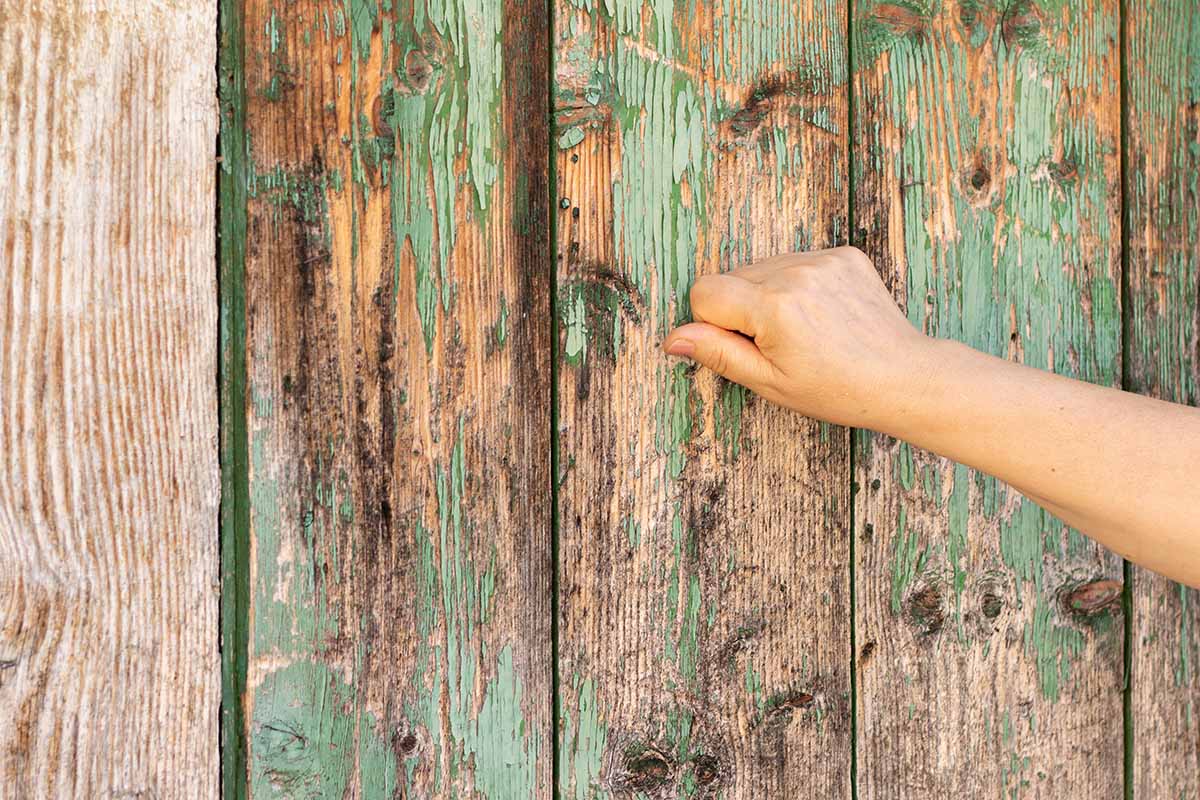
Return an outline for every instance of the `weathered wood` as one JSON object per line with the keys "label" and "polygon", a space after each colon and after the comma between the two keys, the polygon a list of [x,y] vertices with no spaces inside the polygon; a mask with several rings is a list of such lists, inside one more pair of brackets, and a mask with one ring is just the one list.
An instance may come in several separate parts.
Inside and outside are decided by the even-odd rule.
{"label": "weathered wood", "polygon": [[[853,41],[856,144],[853,153],[856,239],[876,261],[913,323],[932,335],[957,339],[987,352],[1090,381],[1115,385],[1120,374],[1119,14],[1116,1],[958,2],[935,3],[856,3]],[[1121,562],[1001,483],[884,437],[864,432],[855,444],[856,615],[859,797],[1017,796],[1114,798],[1123,792]],[[1087,615],[1070,600],[1081,586],[1095,608]]]}
{"label": "weathered wood", "polygon": [[213,797],[218,777],[217,712],[219,695],[216,522],[218,496],[213,185],[215,10],[210,3],[170,0],[134,9],[121,2],[64,3],[0,0],[0,548],[0,795],[7,797]]}
{"label": "weathered wood", "polygon": [[762,403],[741,389],[663,357],[657,346],[672,325],[688,318],[687,293],[695,275],[744,265],[755,258],[844,242],[847,194],[845,9],[824,2],[624,3],[561,0],[555,4],[555,109],[559,403],[559,788],[563,797],[847,797],[850,791],[849,592],[847,525],[849,510],[848,434]]}
{"label": "weathered wood", "polygon": [[242,800],[246,797],[245,764],[246,757],[244,692],[248,658],[249,522],[248,443],[246,425],[246,338],[245,271],[247,205],[244,60],[241,0],[220,0],[218,14],[218,90],[220,117],[217,172],[219,309],[219,407],[221,487],[220,524],[221,601],[220,620],[222,682],[221,709],[221,795],[226,800]]}
{"label": "weathered wood", "polygon": [[[1127,389],[1195,406],[1200,400],[1200,82],[1200,7],[1191,1],[1127,3],[1123,54],[1126,62],[1125,169],[1128,295],[1126,301]],[[1133,797],[1138,798],[1200,797],[1200,594],[1146,570],[1132,569],[1130,692]]]}
{"label": "weathered wood", "polygon": [[543,15],[529,4],[323,2],[246,0],[239,9],[244,40],[246,221],[246,432],[249,480],[248,662],[245,683],[246,776],[251,797],[550,797],[553,744],[550,732],[550,344],[547,218],[547,34]]}

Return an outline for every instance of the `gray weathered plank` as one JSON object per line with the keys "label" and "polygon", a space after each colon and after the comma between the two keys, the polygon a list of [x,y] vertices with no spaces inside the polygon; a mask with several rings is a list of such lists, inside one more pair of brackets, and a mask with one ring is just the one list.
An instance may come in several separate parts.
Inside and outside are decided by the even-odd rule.
{"label": "gray weathered plank", "polygon": [[152,4],[0,1],[0,795],[6,797],[213,797],[217,791],[220,678],[217,635],[216,283],[214,266],[215,8],[208,2],[173,0]]}

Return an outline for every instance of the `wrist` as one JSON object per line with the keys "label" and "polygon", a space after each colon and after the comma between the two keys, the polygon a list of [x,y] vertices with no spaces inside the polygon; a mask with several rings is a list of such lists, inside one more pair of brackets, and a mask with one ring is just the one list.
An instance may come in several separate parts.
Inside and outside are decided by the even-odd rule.
{"label": "wrist", "polygon": [[974,351],[958,342],[917,334],[896,365],[895,373],[886,391],[882,393],[871,428],[891,436],[909,441],[920,440],[937,427],[938,421],[947,418],[946,399],[952,392],[952,388],[964,362]]}

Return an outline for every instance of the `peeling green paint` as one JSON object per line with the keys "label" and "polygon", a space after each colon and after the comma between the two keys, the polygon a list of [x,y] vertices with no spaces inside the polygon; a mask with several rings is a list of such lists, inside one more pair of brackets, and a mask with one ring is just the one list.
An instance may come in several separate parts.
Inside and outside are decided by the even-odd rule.
{"label": "peeling green paint", "polygon": [[[856,68],[878,80],[878,91],[857,127],[856,170],[887,175],[899,185],[905,214],[900,219],[908,316],[913,325],[933,336],[958,340],[980,350],[1081,379],[1111,385],[1119,379],[1121,324],[1113,244],[1119,239],[1112,200],[1117,193],[1112,167],[1117,141],[1101,117],[1063,99],[1075,96],[1117,96],[1116,71],[1092,68],[1120,38],[1116,17],[1091,13],[1087,25],[1074,25],[1076,11],[1058,3],[1026,13],[989,2],[963,2],[956,20],[970,37],[970,45],[938,46],[931,34],[947,11],[940,3],[912,0],[882,3],[869,0],[856,8],[853,32]],[[1026,608],[1025,649],[1036,666],[1042,696],[1057,701],[1082,650],[1083,633],[1059,622],[1052,588],[1043,583],[1043,571],[1057,574],[1058,563],[1088,557],[1090,545],[1026,499],[1014,504],[1008,489],[994,479],[957,465],[948,498],[936,480],[922,476],[922,490],[947,516],[946,556],[960,644],[972,644],[963,624],[963,595],[973,568],[967,533],[973,514],[998,524],[1000,558],[1016,579],[1018,607]],[[902,510],[894,553],[892,608],[897,609],[896,585],[906,585],[912,552]],[[994,108],[974,97],[949,105],[935,104],[946,86],[967,86],[983,80],[1002,106]],[[897,482],[907,492],[917,485],[911,451],[901,447],[892,464]],[[1010,121],[1000,138],[980,122],[995,113]],[[896,148],[887,130],[905,132]]]}
{"label": "peeling green paint", "polygon": [[685,364],[659,365],[660,385],[661,389],[655,403],[656,435],[656,447],[667,458],[666,469],[667,476],[674,481],[682,474],[686,461],[685,447],[691,438],[693,426],[693,407],[699,407],[699,400],[694,395],[688,368]]}
{"label": "peeling green paint", "polygon": [[1192,639],[1192,615],[1189,606],[1189,598],[1191,593],[1188,587],[1180,584],[1176,586],[1179,596],[1179,612],[1180,620],[1179,643],[1179,657],[1177,667],[1175,671],[1175,681],[1177,686],[1184,686],[1191,682],[1192,675],[1191,658],[1194,645]]}
{"label": "peeling green paint", "polygon": [[626,528],[629,544],[631,548],[635,548],[639,546],[641,541],[641,526],[639,522],[630,516],[626,523]]}
{"label": "peeling green paint", "polygon": [[1055,624],[1052,609],[1043,594],[1039,593],[1035,602],[1032,621],[1026,624],[1024,631],[1024,644],[1035,656],[1039,687],[1046,698],[1053,702],[1059,699],[1063,686],[1069,682],[1071,677],[1071,663],[1083,653],[1085,646],[1084,634],[1075,628]]}
{"label": "peeling green paint", "polygon": [[[417,616],[420,635],[412,681],[415,700],[406,704],[405,715],[414,729],[424,730],[440,757],[444,753],[450,768],[450,774],[437,776],[454,782],[470,768],[475,791],[489,800],[502,800],[531,797],[536,783],[535,767],[542,747],[541,734],[527,725],[522,711],[524,688],[515,666],[512,645],[505,643],[493,657],[488,654],[481,630],[488,621],[497,588],[495,551],[484,569],[471,557],[474,526],[466,513],[467,468],[464,455],[463,424],[461,420],[448,465],[435,469],[438,526],[432,533],[417,525]],[[476,703],[476,686],[489,667],[492,676],[487,680],[482,704]],[[406,764],[406,785],[411,791],[416,761]],[[431,645],[440,629],[442,641]]]}
{"label": "peeling green paint", "polygon": [[329,219],[327,192],[335,182],[340,187],[340,174],[332,174],[322,171],[317,173],[278,164],[261,173],[254,161],[250,143],[247,139],[246,193],[249,199],[265,203],[271,209],[271,218],[275,224],[296,219],[303,223],[308,246],[319,252],[328,253],[332,246],[332,231]]}
{"label": "peeling green paint", "polygon": [[576,708],[579,716],[574,720],[568,711],[563,710],[560,732],[560,740],[563,750],[559,780],[559,797],[577,800],[600,800],[609,796],[600,785],[603,756],[607,746],[608,730],[598,705],[596,687],[592,679],[582,679],[576,674],[574,681],[575,702],[563,706]]}
{"label": "peeling green paint", "polygon": [[[1195,245],[1195,233],[1200,227],[1200,143],[1197,139],[1197,105],[1200,101],[1200,7],[1190,0],[1164,0],[1160,2],[1126,4],[1122,21],[1125,99],[1122,117],[1125,132],[1123,201],[1127,236],[1125,267],[1129,275],[1120,297],[1126,314],[1125,386],[1128,390],[1194,406],[1200,404],[1200,348],[1196,339],[1200,317],[1200,252]],[[1127,641],[1141,652],[1126,658],[1139,664],[1137,682],[1128,687],[1126,729],[1130,744],[1126,767],[1132,785],[1153,785],[1163,796],[1194,797],[1200,790],[1195,757],[1180,759],[1156,772],[1151,784],[1146,784],[1147,768],[1164,743],[1195,737],[1194,705],[1200,683],[1194,660],[1200,653],[1195,632],[1200,593],[1130,567],[1127,625],[1133,628]],[[1139,711],[1163,721],[1143,732]]]}
{"label": "peeling green paint", "polygon": [[1006,710],[1003,716],[1001,730],[1001,749],[1008,751],[1008,758],[1002,765],[1000,774],[1001,790],[1001,797],[1010,800],[1016,800],[1025,794],[1032,784],[1030,777],[1032,773],[1032,759],[1017,752],[1014,729],[1010,713]]}
{"label": "peeling green paint", "polygon": [[[404,57],[419,57],[429,68],[429,74],[417,83],[401,72],[391,102],[396,154],[390,173],[392,230],[396,240],[395,282],[398,288],[402,270],[402,255],[407,243],[415,266],[416,303],[429,355],[436,335],[439,300],[443,313],[450,312],[454,290],[449,265],[457,237],[456,209],[462,182],[455,168],[456,159],[465,151],[467,168],[466,180],[472,188],[476,208],[482,211],[490,205],[494,185],[501,179],[499,108],[502,96],[501,19],[483,0],[440,0],[415,7],[411,24],[395,26],[396,43]],[[447,57],[423,46],[434,34],[450,45]],[[365,11],[356,17],[367,31]],[[370,0],[353,0],[368,5]]]}
{"label": "peeling green paint", "polygon": [[955,615],[960,642],[965,640],[965,633],[963,629],[962,596],[966,584],[968,571],[964,559],[969,555],[968,544],[968,528],[970,515],[969,498],[969,469],[963,465],[956,463],[953,475],[953,486],[949,500],[948,517],[947,559],[950,565],[952,585],[955,597]]}
{"label": "peeling green paint", "polygon": [[901,442],[899,448],[899,455],[896,465],[898,480],[905,491],[911,491],[915,484],[915,473],[914,460],[911,446],[906,442]]}
{"label": "peeling green paint", "polygon": [[564,331],[563,353],[568,364],[578,367],[582,365],[588,353],[593,352],[600,357],[614,363],[621,350],[623,324],[640,324],[641,315],[637,304],[628,287],[610,276],[584,278],[570,283],[559,289],[559,303],[560,329]]}
{"label": "peeling green paint", "polygon": [[[721,123],[734,114],[732,94],[784,69],[790,75],[811,70],[826,82],[841,50],[830,53],[829,40],[841,37],[845,11],[828,2],[803,21],[786,3],[733,0],[714,10],[714,22],[725,36],[727,52],[739,52],[742,60],[696,70],[696,40],[687,32],[697,8],[661,0],[567,0],[580,14],[564,5],[554,38],[554,73],[571,79],[552,89],[560,123],[549,144],[559,152],[555,163],[572,163],[610,147],[613,171],[611,190],[611,242],[582,251],[580,260],[563,255],[570,277],[559,281],[556,297],[557,344],[566,366],[575,367],[581,403],[594,370],[606,368],[608,353],[622,370],[623,339],[636,338],[631,352],[643,353],[647,336],[658,337],[689,317],[688,294],[700,263],[724,265],[750,255],[756,209],[739,198],[729,217],[742,225],[722,235],[724,208],[715,226],[708,216],[714,201],[725,202],[716,185],[719,163],[732,156],[752,166],[754,155],[730,154]],[[749,447],[742,419],[749,397],[743,387],[722,384],[710,400],[687,365],[664,362],[649,365],[651,379],[629,388],[631,413],[651,413],[654,451],[638,453],[640,442],[615,445],[639,464],[651,462],[632,512],[622,507],[619,534],[638,574],[629,576],[649,587],[646,601],[657,624],[650,633],[662,648],[647,655],[661,670],[661,686],[648,691],[667,702],[652,701],[651,718],[638,724],[637,739],[615,757],[627,761],[647,746],[668,755],[675,763],[664,785],[641,790],[610,788],[614,793],[634,797],[718,796],[704,787],[695,761],[710,733],[690,699],[706,670],[707,635],[721,629],[718,592],[710,591],[708,574],[698,568],[693,517],[708,516],[708,508],[683,510],[681,499],[693,491],[684,480],[708,457],[693,438],[707,429],[704,406],[711,404],[718,446],[728,462]],[[575,708],[584,703],[575,687],[562,690],[560,795],[580,800],[604,794],[600,785],[571,778]],[[785,181],[805,173],[805,166],[782,128],[775,153]],[[594,217],[588,196],[560,190],[558,219]],[[641,515],[647,490],[660,503],[652,517]],[[593,691],[602,699],[613,689],[598,682]],[[599,749],[590,775],[599,769]],[[729,24],[728,18],[757,22]],[[820,54],[819,69],[810,57]]]}
{"label": "peeling green paint", "polygon": [[509,315],[506,298],[503,293],[500,296],[500,312],[493,329],[497,346],[501,348],[505,345],[507,337],[507,323]]}
{"label": "peeling green paint", "polygon": [[[503,74],[501,23],[503,17],[483,0],[431,0],[425,9],[430,24],[449,45],[455,85],[464,93],[462,141],[467,150],[467,171],[474,190],[476,204],[479,209],[487,209],[493,188],[500,175],[498,156],[499,138],[497,133]],[[414,13],[413,27],[420,32],[426,20],[423,13]]]}
{"label": "peeling green paint", "polygon": [[687,681],[695,680],[699,656],[698,637],[701,600],[700,577],[694,573],[688,577],[687,594],[680,626],[678,653],[678,665],[681,676]]}
{"label": "peeling green paint", "polygon": [[[498,656],[496,678],[491,682],[485,708],[489,714],[474,714],[473,692],[483,653],[478,628],[486,619],[490,585],[494,585],[494,564],[480,573],[467,555],[469,529],[464,510],[466,475],[463,454],[463,425],[460,419],[458,435],[447,470],[436,475],[438,506],[441,602],[446,641],[446,678],[451,736],[461,749],[460,759],[474,758],[477,768],[481,759],[498,774],[476,771],[476,787],[489,798],[526,797],[532,793],[532,769],[539,743],[535,730],[527,742],[520,710],[520,684],[511,667],[511,654],[507,645]],[[505,691],[494,695],[496,686]],[[490,795],[485,790],[505,792]]]}
{"label": "peeling green paint", "polygon": [[[431,355],[436,331],[439,298],[448,312],[451,293],[449,262],[456,238],[455,209],[457,178],[454,168],[454,155],[459,147],[458,130],[459,108],[457,87],[451,86],[448,91],[433,97],[420,94],[395,95],[392,122],[396,134],[398,158],[392,161],[391,224],[395,242],[395,294],[399,293],[403,253],[407,245],[415,266],[414,275],[417,311],[424,335],[427,353]],[[435,264],[441,272],[435,273]]]}
{"label": "peeling green paint", "polygon": [[562,327],[566,332],[564,354],[568,363],[576,365],[582,362],[586,354],[588,338],[586,305],[584,297],[584,291],[582,287],[576,287],[560,305],[562,316]]}
{"label": "peeling green paint", "polygon": [[766,707],[766,699],[762,675],[754,668],[753,660],[748,658],[746,662],[746,667],[744,677],[744,687],[747,695],[751,700],[757,712],[757,718],[761,719]]}
{"label": "peeling green paint", "polygon": [[732,461],[740,454],[741,445],[742,416],[748,400],[748,389],[738,384],[723,380],[720,390],[719,397],[714,408],[716,435],[721,442],[726,459]]}
{"label": "peeling green paint", "polygon": [[276,53],[279,49],[282,38],[282,33],[279,19],[276,10],[272,9],[265,28],[265,33],[267,40],[270,53]]}
{"label": "peeling green paint", "polygon": [[1058,543],[1065,526],[1046,511],[1030,502],[1024,501],[1010,519],[1001,521],[1000,536],[1001,557],[1018,581],[1018,586],[1031,581],[1036,591],[1032,619],[1024,627],[1024,645],[1034,658],[1040,688],[1044,696],[1052,701],[1059,699],[1063,687],[1071,678],[1071,663],[1083,653],[1086,641],[1082,632],[1071,626],[1058,624],[1043,581],[1043,559],[1049,545]]}
{"label": "peeling green paint", "polygon": [[[370,58],[372,33],[378,18],[378,4],[376,0],[344,0],[344,15],[349,18],[352,46],[358,60],[366,61]],[[342,19],[339,9],[338,20]]]}
{"label": "peeling green paint", "polygon": [[522,713],[522,683],[513,666],[511,645],[505,645],[497,657],[495,677],[488,682],[484,702],[477,715],[469,721],[464,746],[465,753],[472,759],[476,790],[490,800],[520,800],[534,796],[536,785],[535,771],[541,737],[528,731]]}
{"label": "peeling green paint", "polygon": [[569,149],[582,142],[585,137],[584,131],[577,127],[566,129],[558,140],[558,148],[564,150]]}
{"label": "peeling green paint", "polygon": [[919,539],[917,530],[908,531],[905,508],[901,506],[893,549],[891,569],[891,608],[894,613],[900,613],[909,585],[922,572],[927,556],[927,548],[919,548]]}
{"label": "peeling green paint", "polygon": [[251,734],[250,790],[254,797],[342,797],[353,784],[359,786],[363,797],[391,798],[397,790],[397,771],[394,752],[373,716],[356,708],[354,689],[322,663],[298,660],[268,674],[255,691],[255,716]]}
{"label": "peeling green paint", "polygon": [[250,521],[255,534],[255,574],[257,578],[252,590],[255,625],[251,653],[256,656],[279,654],[286,656],[309,652],[318,647],[326,637],[337,633],[337,625],[314,581],[321,568],[323,543],[307,539],[311,529],[308,524],[288,525],[281,509],[284,499],[278,476],[272,474],[272,465],[268,456],[269,428],[261,425],[253,430],[251,448]]}
{"label": "peeling green paint", "polygon": [[[610,64],[613,86],[613,112],[622,129],[621,172],[613,184],[615,242],[631,283],[646,297],[656,298],[655,327],[661,334],[688,317],[687,294],[695,274],[696,243],[706,204],[707,183],[703,144],[706,125],[699,97],[686,76],[676,73],[666,62],[649,60],[619,39]],[[687,182],[690,197],[685,200],[682,183]]]}

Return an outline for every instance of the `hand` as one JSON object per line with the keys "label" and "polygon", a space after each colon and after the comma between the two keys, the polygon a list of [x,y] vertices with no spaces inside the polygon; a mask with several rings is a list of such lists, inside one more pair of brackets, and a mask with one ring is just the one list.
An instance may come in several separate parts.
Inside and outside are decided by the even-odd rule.
{"label": "hand", "polygon": [[699,276],[689,294],[694,321],[672,331],[662,346],[668,354],[689,358],[769,400],[815,418],[844,425],[877,428],[900,411],[894,402],[914,390],[912,378],[926,373],[930,341],[910,325],[878,277],[870,260],[857,248],[842,248],[777,256],[729,273]]}
{"label": "hand", "polygon": [[1200,505],[1200,484],[1194,479],[1196,454],[1200,447],[1200,410],[1073,380],[978,352],[955,342],[927,338],[908,324],[864,255],[853,247],[776,257],[730,273],[699,277],[690,293],[694,322],[675,329],[663,344],[669,354],[687,356],[772,401],[825,421],[880,431],[998,477],[1037,501],[1053,514],[1131,560],[1190,585],[1200,587],[1200,524],[1194,509]]}

